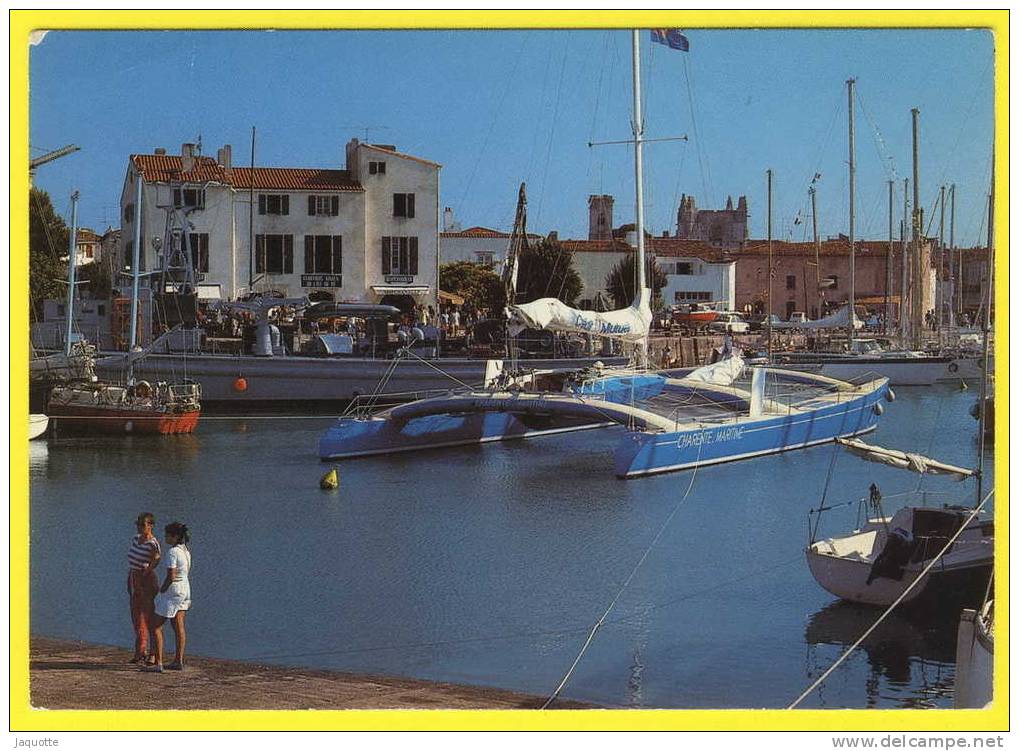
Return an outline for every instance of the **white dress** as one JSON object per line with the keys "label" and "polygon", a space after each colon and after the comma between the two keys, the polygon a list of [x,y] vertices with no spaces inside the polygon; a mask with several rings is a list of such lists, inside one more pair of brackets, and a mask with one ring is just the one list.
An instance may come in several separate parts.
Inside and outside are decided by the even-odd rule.
{"label": "white dress", "polygon": [[169,549],[164,560],[167,569],[175,568],[175,577],[165,592],[160,592],[155,599],[155,611],[158,615],[168,619],[174,617],[179,610],[189,610],[191,603],[191,595],[189,579],[189,573],[191,562],[191,554],[184,545],[178,544]]}

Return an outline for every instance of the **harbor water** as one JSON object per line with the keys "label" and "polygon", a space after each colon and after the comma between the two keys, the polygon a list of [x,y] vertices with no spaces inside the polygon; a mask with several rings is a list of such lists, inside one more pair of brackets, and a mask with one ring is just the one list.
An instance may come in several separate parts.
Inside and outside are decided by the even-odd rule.
{"label": "harbor water", "polygon": [[[974,504],[975,482],[919,476],[862,461],[830,445],[626,482],[612,476],[612,454],[619,430],[588,431],[516,442],[349,461],[339,464],[339,489],[321,491],[317,442],[330,417],[204,417],[194,436],[52,437],[31,443],[31,627],[33,634],[128,646],[133,642],[125,587],[127,546],[139,511],[153,511],[159,532],[171,520],[185,521],[192,530],[194,607],[187,618],[190,653],[258,662],[468,683],[547,695],[559,684],[602,614],[619,597],[561,694],[608,707],[721,708],[786,707],[871,625],[880,612],[838,602],[813,581],[804,559],[808,509],[819,505],[826,488],[828,504],[864,497],[872,481],[878,484],[892,513],[899,492],[929,490],[929,502]],[[828,708],[952,707],[957,613],[914,615],[895,613],[801,707]],[[975,466],[977,424],[969,413],[978,391],[948,386],[900,389],[868,441],[936,457],[952,464]],[[827,513],[820,527],[826,537],[857,525],[855,507]]]}

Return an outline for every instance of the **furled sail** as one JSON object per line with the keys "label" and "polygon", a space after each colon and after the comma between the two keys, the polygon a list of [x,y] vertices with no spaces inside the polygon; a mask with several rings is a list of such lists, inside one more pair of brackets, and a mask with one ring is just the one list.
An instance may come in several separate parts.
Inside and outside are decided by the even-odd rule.
{"label": "furled sail", "polygon": [[588,334],[635,343],[645,340],[649,332],[652,315],[649,304],[650,292],[644,288],[632,305],[626,308],[605,312],[597,312],[572,308],[556,298],[543,298],[527,303],[508,307],[508,331],[515,335],[527,327],[569,333]]}
{"label": "furled sail", "polygon": [[835,440],[854,454],[868,460],[904,469],[908,469],[921,474],[946,474],[955,475],[958,481],[974,475],[974,471],[969,469],[943,463],[922,455],[882,447],[869,444],[857,439],[838,438]]}
{"label": "furled sail", "polygon": [[[838,329],[845,328],[849,321],[849,306],[846,305],[830,315],[815,321],[793,322],[774,322],[771,326],[775,329],[800,329],[804,330],[827,329]],[[854,313],[854,329],[858,330],[864,327],[864,322]]]}

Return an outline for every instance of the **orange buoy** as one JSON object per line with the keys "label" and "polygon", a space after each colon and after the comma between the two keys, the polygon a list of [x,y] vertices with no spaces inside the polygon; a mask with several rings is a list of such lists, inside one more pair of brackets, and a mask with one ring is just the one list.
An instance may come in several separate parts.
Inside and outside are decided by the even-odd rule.
{"label": "orange buoy", "polygon": [[233,387],[236,392],[241,393],[245,392],[247,390],[248,386],[246,379],[242,377],[238,376],[233,383]]}

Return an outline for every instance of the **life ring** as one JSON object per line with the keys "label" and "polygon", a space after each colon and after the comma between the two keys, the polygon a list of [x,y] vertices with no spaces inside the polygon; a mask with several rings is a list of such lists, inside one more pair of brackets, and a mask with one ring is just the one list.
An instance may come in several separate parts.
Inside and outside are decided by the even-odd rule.
{"label": "life ring", "polygon": [[958,365],[955,361],[951,361],[948,366],[948,371],[951,373],[956,373],[959,369]]}
{"label": "life ring", "polygon": [[247,381],[243,376],[238,376],[233,383],[234,390],[238,393],[242,393],[246,391],[248,387]]}
{"label": "life ring", "polygon": [[144,399],[149,398],[152,394],[152,388],[149,382],[142,380],[135,383],[135,394],[140,398]]}

